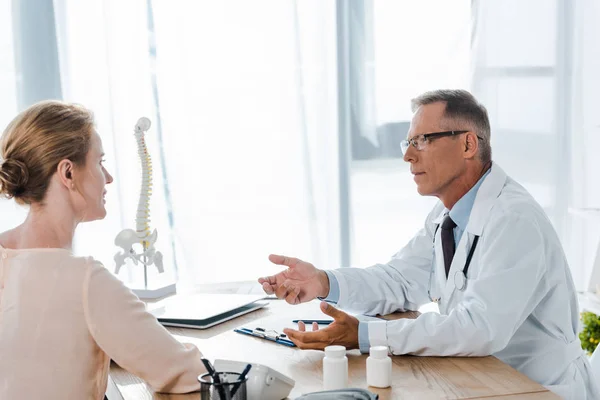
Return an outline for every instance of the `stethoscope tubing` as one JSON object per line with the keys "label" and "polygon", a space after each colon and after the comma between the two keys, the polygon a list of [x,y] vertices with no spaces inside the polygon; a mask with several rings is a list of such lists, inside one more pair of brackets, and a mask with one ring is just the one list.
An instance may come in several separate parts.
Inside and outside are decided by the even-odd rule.
{"label": "stethoscope tubing", "polygon": [[[474,239],[462,271],[456,271],[454,275],[454,284],[456,288],[462,291],[466,290],[467,275],[470,264],[479,240],[480,236],[475,235]],[[432,277],[435,267],[435,237],[440,225],[437,225],[433,237],[433,247],[434,251],[432,264],[430,273],[429,282],[428,293],[430,300],[434,302],[439,302],[440,298],[435,299],[431,297],[431,285]]]}

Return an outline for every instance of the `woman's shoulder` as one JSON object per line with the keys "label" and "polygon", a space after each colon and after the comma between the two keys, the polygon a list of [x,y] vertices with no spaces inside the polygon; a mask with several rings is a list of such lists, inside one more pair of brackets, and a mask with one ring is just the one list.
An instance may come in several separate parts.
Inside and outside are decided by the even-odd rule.
{"label": "woman's shoulder", "polygon": [[0,247],[3,248],[7,248],[7,249],[15,247],[16,243],[16,239],[15,230],[17,228],[13,228],[13,229],[6,231],[0,233]]}
{"label": "woman's shoulder", "polygon": [[85,262],[87,271],[87,283],[95,285],[102,286],[118,287],[123,286],[122,282],[100,261],[92,257],[81,257],[82,261],[80,262]]}
{"label": "woman's shoulder", "polygon": [[106,270],[102,262],[96,259],[92,256],[78,256],[71,253],[64,253],[62,256],[69,260],[70,263],[77,267],[81,267],[86,270],[90,270],[92,271],[97,269]]}
{"label": "woman's shoulder", "polygon": [[2,257],[13,261],[22,266],[34,265],[38,268],[44,266],[48,269],[59,269],[64,271],[69,270],[88,271],[96,269],[100,269],[105,270],[103,263],[91,256],[81,256],[73,254],[71,250],[60,248],[20,248],[16,246],[10,246],[9,242],[0,242],[0,253],[2,253]]}

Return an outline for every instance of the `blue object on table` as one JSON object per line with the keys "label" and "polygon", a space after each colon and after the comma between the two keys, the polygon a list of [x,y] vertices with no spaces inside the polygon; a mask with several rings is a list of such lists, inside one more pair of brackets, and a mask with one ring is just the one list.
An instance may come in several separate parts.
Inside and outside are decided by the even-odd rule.
{"label": "blue object on table", "polygon": [[283,345],[290,347],[297,347],[291,340],[289,340],[285,334],[280,334],[273,330],[266,330],[262,328],[251,329],[245,328],[241,328],[239,329],[234,329],[235,332],[252,336],[260,338],[274,342]]}
{"label": "blue object on table", "polygon": [[380,395],[373,393],[366,389],[358,388],[346,388],[344,389],[332,390],[309,393],[303,395],[297,398],[297,400],[329,400],[333,399],[340,400],[378,400]]}
{"label": "blue object on table", "polygon": [[291,322],[296,323],[297,323],[301,321],[305,323],[306,324],[311,324],[314,322],[315,322],[320,325],[328,325],[334,322],[333,320],[318,320],[306,319],[302,319],[300,320],[294,320]]}

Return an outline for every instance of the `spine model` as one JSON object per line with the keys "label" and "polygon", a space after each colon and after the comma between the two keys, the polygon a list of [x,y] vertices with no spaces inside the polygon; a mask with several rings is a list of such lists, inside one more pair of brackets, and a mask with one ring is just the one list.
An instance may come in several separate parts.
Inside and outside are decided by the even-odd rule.
{"label": "spine model", "polygon": [[[141,162],[142,170],[142,176],[140,193],[136,215],[136,230],[130,229],[124,229],[115,237],[115,245],[121,248],[121,251],[115,254],[114,258],[116,266],[115,271],[118,275],[121,266],[125,264],[126,259],[131,259],[136,266],[140,262],[144,267],[144,274],[145,284],[147,285],[146,267],[153,264],[155,265],[160,273],[164,272],[163,266],[162,253],[156,250],[154,246],[157,239],[157,229],[151,231],[150,224],[150,199],[152,192],[152,162],[146,145],[145,134],[151,124],[148,118],[142,117],[138,121],[135,127],[134,134],[138,148],[138,154]],[[133,246],[139,243],[143,249],[141,253],[136,252]]]}
{"label": "spine model", "polygon": [[139,236],[144,238],[150,236],[150,213],[149,204],[152,191],[152,165],[151,158],[146,145],[145,138],[145,132],[150,128],[150,120],[142,116],[136,125],[135,132],[135,136],[138,148],[138,154],[141,162],[142,172],[141,188],[136,217],[136,231]]}

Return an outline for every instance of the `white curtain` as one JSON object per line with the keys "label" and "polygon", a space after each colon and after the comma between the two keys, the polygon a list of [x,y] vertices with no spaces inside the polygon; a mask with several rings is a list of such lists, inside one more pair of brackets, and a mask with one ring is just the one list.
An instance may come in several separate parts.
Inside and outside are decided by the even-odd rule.
{"label": "white curtain", "polygon": [[475,94],[487,107],[491,117],[493,157],[509,174],[526,187],[544,208],[556,228],[566,250],[576,285],[580,290],[585,287],[596,251],[599,229],[595,228],[600,214],[595,217],[587,208],[600,207],[600,194],[595,172],[599,168],[594,149],[598,146],[599,119],[598,82],[599,53],[598,40],[600,32],[597,27],[599,4],[593,0],[583,0],[571,2],[558,0],[510,0],[501,2],[473,1],[473,56],[474,74],[473,87]]}
{"label": "white curtain", "polygon": [[14,58],[13,37],[12,4],[8,1],[2,1],[0,4],[0,52],[1,58],[10,62],[0,62],[0,92],[4,94],[0,98],[0,125],[2,130],[14,116],[17,110],[16,101],[16,78]]}
{"label": "white curtain", "polygon": [[156,71],[161,114],[165,136],[165,152],[168,180],[172,190],[172,202],[175,230],[182,261],[195,282],[246,280],[277,271],[265,260],[270,251],[305,257],[320,265],[337,265],[335,172],[337,148],[335,65],[334,1],[268,1],[191,2],[187,1],[156,1],[153,12],[156,37]]}
{"label": "white curtain", "polygon": [[[266,259],[270,252],[298,255],[321,265],[337,266],[339,258],[336,170],[337,166],[337,133],[335,67],[335,10],[333,1],[237,1],[211,2],[179,1],[55,0],[64,98],[93,108],[115,182],[108,190],[108,219],[83,226],[77,234],[77,252],[91,254],[110,265],[116,249],[111,241],[121,228],[133,227],[139,187],[139,163],[132,133],[136,120],[145,114],[153,121],[148,142],[153,159],[155,182],[151,208],[153,225],[159,229],[158,249],[165,253],[169,278],[177,277],[182,284],[250,280],[277,270]],[[140,279],[131,269],[126,279]],[[180,268],[175,274],[174,263]]]}
{"label": "white curtain", "polygon": [[578,0],[573,6],[574,26],[572,39],[573,47],[573,62],[571,70],[573,79],[572,100],[573,117],[571,122],[572,198],[569,210],[571,217],[572,230],[566,242],[571,252],[572,270],[580,272],[578,286],[583,289],[595,291],[600,283],[600,182],[597,175],[600,170],[600,158],[597,153],[600,148],[600,54],[599,37],[600,39],[600,2],[593,0]]}
{"label": "white curtain", "polygon": [[[7,125],[17,113],[17,83],[16,85],[17,76],[14,63],[15,55],[13,43],[13,33],[12,2],[8,1],[0,1],[0,93],[3,93],[0,97],[0,133]],[[17,206],[14,202],[6,200],[0,200],[0,229],[5,230],[18,224],[26,216],[26,209],[22,207]]]}

